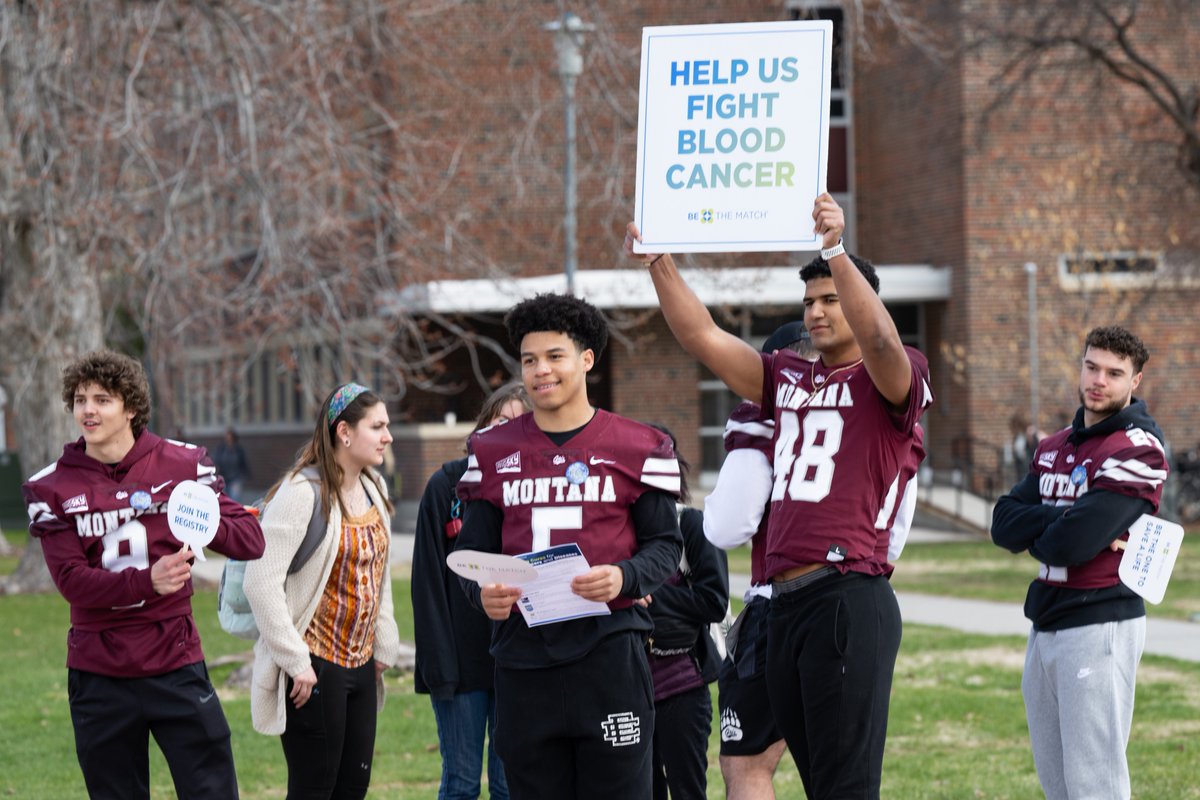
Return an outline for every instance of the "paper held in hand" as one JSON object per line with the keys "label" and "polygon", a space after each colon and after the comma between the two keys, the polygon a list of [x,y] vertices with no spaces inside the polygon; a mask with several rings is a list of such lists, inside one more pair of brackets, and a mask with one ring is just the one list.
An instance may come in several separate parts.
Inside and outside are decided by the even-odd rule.
{"label": "paper held in hand", "polygon": [[179,483],[170,494],[167,504],[167,512],[169,528],[176,539],[189,545],[197,560],[206,561],[203,550],[214,538],[220,521],[219,501],[216,494],[210,487],[192,480],[186,480]]}
{"label": "paper held in hand", "polygon": [[1129,541],[1117,543],[1124,546],[1125,551],[1118,569],[1119,579],[1129,588],[1154,605],[1161,603],[1184,537],[1184,529],[1179,525],[1145,513],[1129,530]]}
{"label": "paper held in hand", "polygon": [[591,567],[577,543],[570,543],[516,556],[537,570],[537,580],[523,585],[525,592],[517,604],[529,627],[584,617],[606,615],[611,613],[606,603],[584,599],[571,590],[571,581],[577,575],[587,572]]}
{"label": "paper held in hand", "polygon": [[571,590],[573,576],[589,571],[590,565],[577,544],[572,543],[516,556],[511,556],[469,550],[457,551],[447,556],[447,564],[455,573],[480,584],[497,583],[520,587],[524,593],[516,603],[529,627],[588,616],[611,614],[607,604],[582,598]]}
{"label": "paper held in hand", "polygon": [[508,555],[471,550],[454,551],[446,556],[447,566],[459,576],[474,581],[482,586],[488,584],[503,584],[513,586],[523,586],[537,577],[536,570],[520,559]]}

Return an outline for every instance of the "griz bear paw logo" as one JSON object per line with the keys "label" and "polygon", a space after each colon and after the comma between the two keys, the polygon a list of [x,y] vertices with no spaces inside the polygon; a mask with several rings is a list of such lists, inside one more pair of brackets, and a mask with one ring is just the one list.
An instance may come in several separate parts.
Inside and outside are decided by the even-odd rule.
{"label": "griz bear paw logo", "polygon": [[738,715],[731,708],[727,708],[722,711],[721,718],[721,738],[723,742],[736,741],[740,741],[743,737],[743,733]]}

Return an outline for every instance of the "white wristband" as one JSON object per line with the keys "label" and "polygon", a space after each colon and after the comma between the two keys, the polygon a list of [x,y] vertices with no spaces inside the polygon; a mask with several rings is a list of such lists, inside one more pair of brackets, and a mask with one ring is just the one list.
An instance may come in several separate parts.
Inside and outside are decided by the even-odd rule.
{"label": "white wristband", "polygon": [[833,247],[826,249],[821,249],[820,254],[822,259],[827,262],[836,256],[844,254],[846,251],[841,238],[838,241]]}

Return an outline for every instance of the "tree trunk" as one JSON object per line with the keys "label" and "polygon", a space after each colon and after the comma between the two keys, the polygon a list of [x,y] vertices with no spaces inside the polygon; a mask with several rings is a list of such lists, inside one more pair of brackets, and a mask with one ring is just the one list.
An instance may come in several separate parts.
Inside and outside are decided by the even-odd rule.
{"label": "tree trunk", "polygon": [[[8,396],[16,442],[26,478],[58,458],[64,443],[79,436],[71,416],[64,411],[61,395],[61,371],[72,359],[102,345],[101,298],[96,270],[72,229],[70,216],[64,214],[54,174],[46,171],[62,155],[51,124],[35,124],[54,115],[47,114],[43,70],[33,68],[40,58],[34,35],[37,27],[29,9],[5,8],[5,39],[0,45],[0,154],[0,266],[0,377]],[[14,573],[4,580],[4,592],[45,590],[53,587],[38,542],[30,542]]]}
{"label": "tree trunk", "polygon": [[[65,410],[61,396],[61,371],[71,360],[102,345],[98,281],[84,259],[59,245],[50,259],[71,264],[65,271],[52,266],[39,270],[35,253],[46,251],[33,245],[34,231],[30,227],[19,228],[15,237],[9,225],[0,233],[0,250],[4,255],[5,290],[0,296],[0,313],[9,318],[20,315],[27,309],[13,309],[13,304],[31,301],[45,321],[44,327],[28,317],[24,332],[8,327],[5,345],[0,351],[0,373],[10,398],[17,447],[26,478],[58,459],[64,444],[79,437],[72,416]],[[54,588],[42,555],[41,542],[29,541],[14,573],[3,580],[3,593],[43,591]],[[71,281],[62,283],[41,281],[37,274],[61,272],[72,275]],[[61,291],[63,285],[71,286],[68,291]]]}

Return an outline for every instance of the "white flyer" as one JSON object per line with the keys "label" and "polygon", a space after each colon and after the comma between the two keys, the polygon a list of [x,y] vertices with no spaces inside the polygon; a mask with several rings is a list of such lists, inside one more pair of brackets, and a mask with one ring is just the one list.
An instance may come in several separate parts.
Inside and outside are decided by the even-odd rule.
{"label": "white flyer", "polygon": [[522,586],[526,593],[518,600],[517,604],[528,626],[531,627],[589,616],[607,615],[611,613],[607,604],[582,598],[571,590],[571,581],[575,576],[588,571],[591,567],[576,543],[570,543],[516,556],[537,570],[537,579]]}

